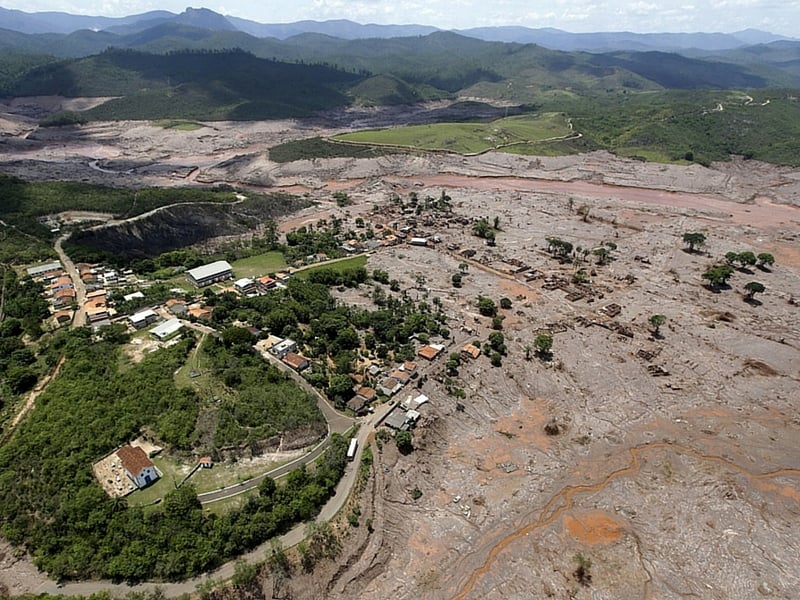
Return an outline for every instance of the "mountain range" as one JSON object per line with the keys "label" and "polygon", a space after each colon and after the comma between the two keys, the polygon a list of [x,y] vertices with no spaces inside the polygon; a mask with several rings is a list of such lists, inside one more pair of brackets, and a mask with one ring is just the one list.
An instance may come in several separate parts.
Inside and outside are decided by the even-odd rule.
{"label": "mountain range", "polygon": [[[232,16],[224,16],[207,9],[188,8],[180,14],[164,11],[154,11],[123,17],[110,17],[75,15],[63,12],[29,12],[0,8],[0,29],[26,34],[73,34],[83,29],[125,36],[135,34],[165,24],[180,25],[215,31],[242,32],[258,38],[272,38],[283,40],[299,35],[313,33],[348,40],[424,36],[441,30],[435,27],[422,25],[394,25],[360,24],[348,20],[306,21],[278,24],[265,24]],[[573,33],[551,28],[508,27],[482,27],[453,31],[462,35],[486,41],[527,44],[532,43],[554,50],[599,52],[622,51],[713,52],[727,51],[754,45],[797,40],[753,29],[730,33],[647,33],[617,32]]]}

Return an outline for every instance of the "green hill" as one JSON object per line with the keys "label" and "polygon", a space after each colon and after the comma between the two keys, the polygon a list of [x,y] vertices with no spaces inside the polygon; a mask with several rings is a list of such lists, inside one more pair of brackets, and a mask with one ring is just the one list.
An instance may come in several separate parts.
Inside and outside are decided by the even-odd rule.
{"label": "green hill", "polygon": [[178,52],[160,55],[121,50],[110,50],[102,54],[77,60],[58,61],[29,70],[7,88],[6,93],[15,96],[51,95],[78,96],[122,96],[85,113],[88,118],[108,120],[113,119],[197,118],[242,120],[302,116],[316,110],[342,105],[350,102],[343,92],[361,77],[325,66],[292,64],[258,58],[240,50],[213,52]]}

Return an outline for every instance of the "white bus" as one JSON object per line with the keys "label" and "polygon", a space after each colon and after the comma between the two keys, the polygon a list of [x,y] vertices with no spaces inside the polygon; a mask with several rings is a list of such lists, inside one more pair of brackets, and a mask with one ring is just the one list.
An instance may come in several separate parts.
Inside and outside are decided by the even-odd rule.
{"label": "white bus", "polygon": [[353,437],[350,441],[349,447],[347,453],[347,461],[351,461],[355,459],[358,443],[357,438]]}

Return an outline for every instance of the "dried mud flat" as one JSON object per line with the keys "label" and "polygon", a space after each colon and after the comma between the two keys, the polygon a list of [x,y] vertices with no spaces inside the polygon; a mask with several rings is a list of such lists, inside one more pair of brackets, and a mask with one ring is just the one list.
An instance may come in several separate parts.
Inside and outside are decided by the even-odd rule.
{"label": "dried mud flat", "polygon": [[[406,458],[388,450],[378,455],[373,538],[345,549],[348,569],[323,569],[316,581],[297,581],[294,597],[363,598],[710,598],[795,598],[800,585],[800,328],[795,298],[800,298],[800,216],[797,171],[740,161],[706,167],[672,167],[628,161],[605,154],[540,159],[491,153],[480,157],[394,156],[371,160],[332,159],[280,165],[269,161],[265,148],[281,140],[329,133],[343,127],[339,120],[321,123],[212,124],[207,130],[165,133],[150,125],[100,124],[83,129],[79,138],[21,140],[1,146],[4,171],[10,166],[41,165],[87,165],[81,176],[122,185],[226,181],[298,191],[326,201],[332,189],[346,189],[355,201],[348,214],[386,213],[390,193],[438,197],[443,189],[452,197],[455,215],[501,220],[496,249],[487,247],[465,226],[434,219],[418,233],[443,239],[435,248],[394,247],[371,254],[367,267],[387,269],[410,293],[440,298],[457,341],[488,338],[490,320],[477,314],[477,295],[513,300],[502,326],[510,353],[496,369],[485,356],[463,366],[453,382],[466,396],[457,401],[433,375],[421,390],[432,398],[414,435],[416,451]],[[595,300],[568,301],[563,290],[543,287],[544,275],[571,276],[575,267],[557,263],[544,252],[545,236],[556,236],[589,249],[611,240],[618,246],[609,265],[596,266],[591,254],[583,267],[590,271]],[[703,287],[700,273],[729,251],[773,252],[777,265],[770,271],[734,272],[730,289],[714,293]],[[543,328],[554,332],[553,360],[525,359],[525,348]],[[475,249],[460,289],[452,288],[450,276],[466,261],[446,246]],[[703,231],[709,239],[702,253],[685,253],[681,238],[686,231]],[[744,302],[741,287],[753,279],[767,286],[758,305]],[[325,202],[295,219],[308,222],[338,210]],[[652,336],[647,319],[656,312],[667,316],[660,340]],[[589,585],[577,581],[578,556],[591,560]],[[543,277],[513,276],[514,263],[524,263]],[[88,166],[93,160],[117,161],[128,169],[115,171],[113,162],[101,163],[107,173]],[[611,319],[597,311],[614,302],[621,313]],[[365,306],[371,301],[364,290],[346,298]],[[546,435],[544,426],[555,419],[560,434]],[[585,205],[589,217],[576,214]]]}
{"label": "dried mud flat", "polygon": [[[458,215],[501,217],[496,250],[458,228],[430,226],[426,230],[443,238],[438,248],[398,248],[371,256],[368,267],[406,273],[400,282],[410,287],[423,274],[430,296],[440,296],[454,332],[475,328],[474,338],[487,339],[490,319],[476,315],[476,296],[511,297],[513,308],[502,312],[509,355],[497,369],[484,357],[462,368],[455,382],[467,395],[458,401],[432,378],[423,389],[433,401],[415,435],[415,453],[383,463],[386,556],[377,575],[374,563],[355,595],[364,598],[793,598],[800,583],[800,410],[800,332],[794,300],[800,292],[796,221],[759,226],[701,210],[570,195],[533,193],[449,188]],[[543,251],[548,234],[591,248],[609,240],[617,244],[616,259],[604,267],[586,263],[600,297],[569,302],[563,290],[545,290],[541,280],[508,275],[514,258],[546,275],[573,273],[573,265],[560,266]],[[735,273],[731,289],[713,293],[701,285],[700,273],[714,262],[706,253],[685,253],[680,238],[685,231],[703,231],[709,236],[708,254],[718,258],[730,250],[773,251],[780,264],[771,272]],[[450,243],[475,249],[481,265],[470,262],[462,289],[451,288],[450,277],[464,260],[440,248]],[[543,328],[554,332],[554,361],[526,360],[524,349]],[[758,306],[745,303],[739,289],[750,280],[762,281],[769,289]],[[621,335],[598,310],[613,302],[623,307],[614,320],[634,336]],[[591,582],[585,587],[575,577],[578,555],[591,560]],[[653,337],[646,319],[655,312],[668,316],[661,340]],[[581,202],[591,208],[586,222],[574,212]],[[543,427],[554,419],[560,434],[549,437]],[[751,208],[768,222],[770,207]],[[422,188],[415,191],[437,197],[441,188]],[[653,376],[648,370],[662,369],[669,375]],[[413,500],[414,487],[423,495]]]}

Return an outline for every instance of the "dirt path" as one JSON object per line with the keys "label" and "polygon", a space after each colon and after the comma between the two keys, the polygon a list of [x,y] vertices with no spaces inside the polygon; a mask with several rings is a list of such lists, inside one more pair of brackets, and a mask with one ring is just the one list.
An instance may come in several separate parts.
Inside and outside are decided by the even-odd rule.
{"label": "dirt path", "polygon": [[[599,492],[617,479],[640,472],[642,465],[642,455],[660,449],[689,455],[701,461],[719,464],[752,480],[761,480],[782,477],[793,477],[800,478],[800,469],[790,468],[782,468],[762,473],[755,473],[721,456],[703,454],[687,446],[663,442],[654,442],[628,449],[631,459],[628,465],[610,472],[598,483],[587,485],[572,485],[566,486],[550,499],[540,511],[536,520],[523,526],[488,548],[479,548],[469,554],[473,555],[486,552],[486,557],[481,565],[470,573],[468,577],[453,596],[453,600],[462,600],[469,595],[477,581],[487,573],[500,554],[511,544],[529,534],[551,524],[573,507],[573,499],[575,495]],[[643,598],[649,597],[645,588]]]}
{"label": "dirt path", "polygon": [[7,439],[11,435],[16,427],[34,406],[36,398],[44,391],[47,386],[58,374],[66,359],[62,355],[52,372],[45,376],[29,394],[24,405],[11,421],[11,425],[5,436]]}

